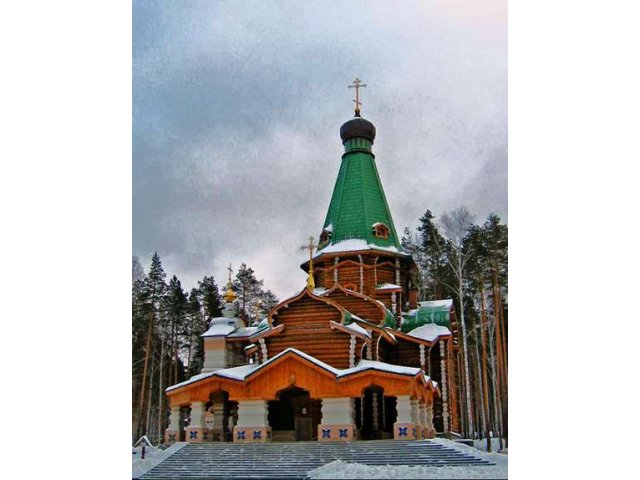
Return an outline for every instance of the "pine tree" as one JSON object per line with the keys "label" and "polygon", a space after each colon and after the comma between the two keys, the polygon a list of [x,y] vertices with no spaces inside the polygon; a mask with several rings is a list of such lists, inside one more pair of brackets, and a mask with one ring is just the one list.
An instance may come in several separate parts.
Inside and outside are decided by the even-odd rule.
{"label": "pine tree", "polygon": [[260,315],[261,309],[260,303],[264,295],[263,286],[263,280],[257,280],[253,269],[243,263],[240,267],[233,282],[233,288],[239,297],[236,301],[238,312],[247,322],[248,325],[254,325],[258,323]]}
{"label": "pine tree", "polygon": [[170,378],[172,382],[178,383],[179,357],[179,350],[181,345],[180,338],[183,334],[184,327],[186,322],[187,296],[183,290],[180,282],[174,274],[170,281],[165,299],[165,311],[167,316],[168,330],[171,348],[171,354],[174,360],[172,367],[172,374]]}
{"label": "pine tree", "polygon": [[480,337],[482,353],[482,361],[478,361],[478,366],[482,379],[480,385],[482,392],[482,413],[484,434],[486,438],[487,451],[491,453],[491,448],[490,431],[493,431],[489,404],[488,359],[487,342],[488,328],[485,295],[485,284],[488,273],[488,261],[486,241],[484,230],[474,225],[465,240],[469,249],[473,251],[472,257],[468,265],[467,274],[468,276],[469,288],[479,298],[480,320]]}
{"label": "pine tree", "polygon": [[201,363],[196,367],[197,371],[194,370],[194,362],[198,339],[202,340],[198,337],[205,331],[207,324],[202,310],[202,306],[200,300],[200,290],[193,288],[189,294],[187,308],[187,326],[186,330],[187,340],[187,354],[188,376],[198,374],[202,367]]}
{"label": "pine tree", "polygon": [[502,223],[498,215],[492,213],[482,227],[486,245],[489,268],[491,273],[492,307],[495,325],[496,378],[497,378],[498,401],[502,428],[502,435],[508,442],[508,398],[507,381],[508,377],[507,368],[507,338],[504,300],[506,292],[508,269],[508,227]]}
{"label": "pine tree", "polygon": [[411,231],[408,227],[405,227],[401,241],[401,246],[404,251],[412,256],[415,262],[420,268],[413,272],[411,279],[411,287],[418,290],[419,298],[424,299],[428,298],[428,290],[427,286],[429,282],[428,269],[428,259],[422,246],[422,241],[416,233]]}
{"label": "pine tree", "polygon": [[213,318],[222,316],[222,308],[221,299],[218,287],[213,276],[205,276],[202,281],[198,281],[198,287],[200,294],[200,300],[204,309],[204,316],[208,322]]}
{"label": "pine tree", "polygon": [[[158,253],[154,252],[149,273],[144,280],[142,287],[142,295],[147,325],[147,329],[144,362],[140,394],[140,398],[138,422],[138,434],[142,436],[143,425],[142,421],[145,398],[145,391],[149,359],[151,354],[151,350],[152,340],[156,323],[161,318],[162,314],[163,301],[167,286],[164,281],[166,275],[164,271]],[[149,397],[148,401],[152,401]]]}
{"label": "pine tree", "polygon": [[266,317],[269,313],[279,302],[279,301],[275,294],[269,289],[265,292],[260,299],[259,309],[259,313],[260,319]]}
{"label": "pine tree", "polygon": [[[143,365],[145,357],[145,349],[148,320],[148,316],[146,311],[143,292],[143,280],[137,280],[132,287],[132,401],[132,424],[135,429],[131,431],[134,437],[138,432],[137,430],[140,424],[140,413],[139,409],[140,393],[143,375]],[[133,442],[137,439],[133,437]]]}
{"label": "pine tree", "polygon": [[418,230],[421,236],[421,243],[423,255],[423,264],[419,264],[424,271],[425,279],[426,299],[440,299],[444,297],[446,288],[443,283],[450,274],[448,271],[446,248],[446,240],[440,233],[434,221],[434,217],[431,211],[427,210],[423,216],[419,219],[420,223]]}

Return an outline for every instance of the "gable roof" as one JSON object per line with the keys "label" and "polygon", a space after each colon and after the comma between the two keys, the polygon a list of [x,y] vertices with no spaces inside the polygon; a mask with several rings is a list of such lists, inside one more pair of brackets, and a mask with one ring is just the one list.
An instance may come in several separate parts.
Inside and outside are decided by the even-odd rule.
{"label": "gable roof", "polygon": [[345,309],[337,303],[327,298],[316,295],[306,288],[305,287],[302,291],[292,297],[284,300],[274,307],[270,312],[267,318],[269,326],[273,328],[273,316],[278,314],[279,309],[290,307],[289,305],[305,297],[306,296],[313,300],[323,303],[336,309],[341,313],[341,323],[343,324],[351,322],[351,314]]}

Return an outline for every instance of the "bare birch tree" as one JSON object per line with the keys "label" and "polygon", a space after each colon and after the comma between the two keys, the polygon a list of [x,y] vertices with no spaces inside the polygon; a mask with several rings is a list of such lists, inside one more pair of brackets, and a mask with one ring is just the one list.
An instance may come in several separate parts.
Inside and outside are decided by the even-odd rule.
{"label": "bare birch tree", "polygon": [[460,322],[461,326],[464,370],[465,394],[468,427],[470,436],[475,437],[473,409],[472,405],[467,340],[464,310],[464,298],[465,288],[464,275],[466,266],[472,254],[470,250],[464,248],[464,240],[474,222],[474,217],[464,206],[453,211],[443,214],[440,219],[440,225],[444,235],[451,247],[451,254],[447,256],[448,264],[452,271],[455,279],[456,285],[447,285],[455,294],[458,299],[460,310]]}

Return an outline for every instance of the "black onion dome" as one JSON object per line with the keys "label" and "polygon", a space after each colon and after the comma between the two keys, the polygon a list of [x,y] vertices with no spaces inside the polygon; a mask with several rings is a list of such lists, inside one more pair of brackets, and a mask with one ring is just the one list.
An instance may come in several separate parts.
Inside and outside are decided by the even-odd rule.
{"label": "black onion dome", "polygon": [[371,122],[361,117],[357,116],[343,124],[340,129],[340,134],[343,144],[353,138],[367,138],[373,145],[376,133],[376,128]]}

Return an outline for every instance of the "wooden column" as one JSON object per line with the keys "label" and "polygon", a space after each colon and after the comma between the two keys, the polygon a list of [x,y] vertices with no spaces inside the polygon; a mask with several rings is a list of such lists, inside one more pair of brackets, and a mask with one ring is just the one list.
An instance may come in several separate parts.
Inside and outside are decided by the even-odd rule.
{"label": "wooden column", "polygon": [[414,420],[415,416],[414,409],[410,395],[401,395],[397,397],[397,420],[394,424],[393,431],[394,429],[394,440],[411,440],[416,438],[416,424]]}
{"label": "wooden column", "polygon": [[166,444],[172,444],[179,441],[180,435],[180,415],[181,409],[179,405],[171,406],[169,421],[169,425],[165,432],[165,436],[164,436]]}
{"label": "wooden column", "polygon": [[322,414],[322,418],[321,422],[318,426],[318,441],[351,441],[355,439],[356,428],[355,421],[355,399],[348,397],[340,397],[336,398],[323,398],[321,410]]}
{"label": "wooden column", "polygon": [[191,402],[191,406],[190,423],[186,430],[186,441],[190,443],[200,443],[204,441],[206,426],[204,422],[205,402],[195,401],[197,402]]}
{"label": "wooden column", "polygon": [[233,441],[240,443],[256,443],[271,441],[271,428],[268,424],[268,408],[266,400],[238,400],[238,420],[237,424],[233,429]]}

